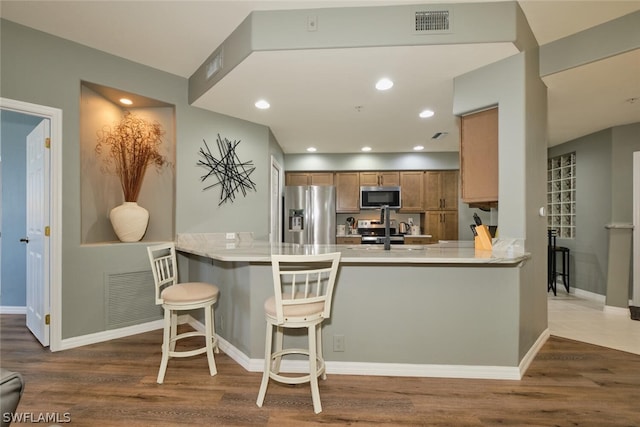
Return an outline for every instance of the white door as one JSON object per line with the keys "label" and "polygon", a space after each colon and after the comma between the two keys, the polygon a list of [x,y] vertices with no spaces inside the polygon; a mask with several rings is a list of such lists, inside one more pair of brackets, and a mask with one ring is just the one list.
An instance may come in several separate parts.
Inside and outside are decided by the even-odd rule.
{"label": "white door", "polygon": [[49,303],[49,239],[48,234],[50,196],[49,179],[50,155],[46,144],[50,136],[50,124],[48,119],[44,119],[27,137],[26,192],[27,259],[26,286],[26,316],[27,326],[39,341],[45,346],[49,346],[49,327],[48,323]]}
{"label": "white door", "polygon": [[270,243],[277,243],[282,241],[281,234],[282,215],[281,214],[282,204],[281,200],[282,176],[282,168],[272,155],[271,161],[270,198]]}

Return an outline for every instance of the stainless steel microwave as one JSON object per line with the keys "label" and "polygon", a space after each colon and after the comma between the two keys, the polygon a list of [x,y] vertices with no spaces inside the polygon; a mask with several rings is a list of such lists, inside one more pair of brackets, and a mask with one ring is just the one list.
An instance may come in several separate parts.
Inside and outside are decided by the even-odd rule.
{"label": "stainless steel microwave", "polygon": [[378,209],[382,206],[388,206],[392,209],[399,209],[401,206],[401,188],[398,186],[360,186],[360,209]]}

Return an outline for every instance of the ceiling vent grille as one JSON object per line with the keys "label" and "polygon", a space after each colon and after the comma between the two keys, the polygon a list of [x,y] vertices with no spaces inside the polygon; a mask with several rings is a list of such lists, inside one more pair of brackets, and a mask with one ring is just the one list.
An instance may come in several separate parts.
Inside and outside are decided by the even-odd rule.
{"label": "ceiling vent grille", "polygon": [[447,33],[452,30],[452,15],[450,10],[418,10],[414,12],[414,33],[419,34]]}

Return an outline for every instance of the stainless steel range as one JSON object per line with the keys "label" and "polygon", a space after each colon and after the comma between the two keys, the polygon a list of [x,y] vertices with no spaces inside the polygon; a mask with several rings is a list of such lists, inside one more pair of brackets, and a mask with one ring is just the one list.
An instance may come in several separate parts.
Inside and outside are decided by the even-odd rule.
{"label": "stainless steel range", "polygon": [[[378,220],[358,220],[358,226],[357,228],[358,232],[361,236],[361,244],[384,244],[385,232],[385,224]],[[396,220],[391,219],[390,222],[390,244],[404,244],[404,235],[399,234],[397,233]]]}

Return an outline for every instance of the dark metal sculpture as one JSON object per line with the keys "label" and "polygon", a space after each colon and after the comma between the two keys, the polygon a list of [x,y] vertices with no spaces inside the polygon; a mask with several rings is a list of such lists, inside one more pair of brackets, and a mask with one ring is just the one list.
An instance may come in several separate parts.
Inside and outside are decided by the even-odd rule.
{"label": "dark metal sculpture", "polygon": [[256,184],[249,178],[255,169],[252,161],[241,162],[235,150],[241,140],[231,142],[226,138],[222,139],[218,133],[217,144],[220,158],[216,159],[209,148],[205,139],[203,139],[205,147],[200,149],[199,153],[203,160],[198,160],[198,165],[206,168],[209,171],[201,177],[202,183],[210,177],[217,179],[216,183],[206,186],[204,190],[220,185],[221,189],[219,206],[228,201],[233,202],[236,196],[236,192],[241,192],[246,197],[248,189],[256,191]]}

